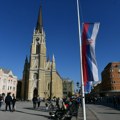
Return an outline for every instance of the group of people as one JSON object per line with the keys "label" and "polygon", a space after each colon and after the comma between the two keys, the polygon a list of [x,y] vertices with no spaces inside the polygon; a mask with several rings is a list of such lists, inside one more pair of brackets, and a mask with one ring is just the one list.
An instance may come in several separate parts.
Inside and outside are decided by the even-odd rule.
{"label": "group of people", "polygon": [[38,94],[38,96],[34,96],[32,100],[33,102],[33,107],[35,110],[37,106],[39,109],[41,100],[39,96]]}
{"label": "group of people", "polygon": [[[4,98],[1,94],[0,97],[0,110],[4,101],[5,103],[5,110],[6,112],[8,107],[9,107],[9,111],[12,111],[10,112],[15,111],[15,107],[16,99],[14,93],[11,97],[11,93],[8,93],[6,97],[5,96],[5,100]],[[12,109],[11,107],[12,104]]]}

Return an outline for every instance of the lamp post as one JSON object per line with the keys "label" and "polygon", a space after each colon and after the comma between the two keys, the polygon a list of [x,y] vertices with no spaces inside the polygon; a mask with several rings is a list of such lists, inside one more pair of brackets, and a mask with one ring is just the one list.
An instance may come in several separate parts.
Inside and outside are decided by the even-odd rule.
{"label": "lamp post", "polygon": [[79,82],[77,82],[76,85],[78,90],[77,90],[79,93]]}
{"label": "lamp post", "polygon": [[76,85],[78,89],[78,93],[80,94],[81,93],[81,89],[79,81],[78,83],[77,81]]}

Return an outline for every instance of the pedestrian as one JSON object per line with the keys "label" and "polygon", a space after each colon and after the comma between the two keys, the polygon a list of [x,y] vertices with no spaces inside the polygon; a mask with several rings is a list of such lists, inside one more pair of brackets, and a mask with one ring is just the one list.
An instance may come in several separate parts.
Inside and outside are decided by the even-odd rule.
{"label": "pedestrian", "polygon": [[59,96],[56,100],[56,106],[59,110],[60,109],[59,102]]}
{"label": "pedestrian", "polygon": [[12,111],[15,111],[16,107],[15,102],[16,104],[16,99],[14,94],[13,93],[12,100]]}
{"label": "pedestrian", "polygon": [[45,102],[46,110],[48,110],[48,104],[46,100]]}
{"label": "pedestrian", "polygon": [[34,96],[32,100],[33,102],[33,108],[36,109],[36,105],[38,101],[37,98],[37,96]]}
{"label": "pedestrian", "polygon": [[38,105],[38,109],[40,106],[40,104],[41,100],[38,94],[37,100],[38,102],[37,101]]}
{"label": "pedestrian", "polygon": [[81,98],[79,97],[77,97],[76,100],[78,104],[78,109],[80,106],[81,102]]}
{"label": "pedestrian", "polygon": [[3,97],[0,93],[0,111],[3,103]]}
{"label": "pedestrian", "polygon": [[11,111],[11,104],[12,100],[11,93],[8,93],[5,99],[6,106],[5,107],[5,111],[7,111],[7,107],[9,106],[9,111]]}

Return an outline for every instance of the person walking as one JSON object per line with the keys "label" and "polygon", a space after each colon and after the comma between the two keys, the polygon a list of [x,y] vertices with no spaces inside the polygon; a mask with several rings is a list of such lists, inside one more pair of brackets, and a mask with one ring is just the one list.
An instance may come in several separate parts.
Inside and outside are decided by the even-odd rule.
{"label": "person walking", "polygon": [[7,111],[7,107],[9,106],[9,111],[11,111],[11,104],[12,100],[11,93],[8,93],[5,99],[6,106],[5,107],[5,111]]}
{"label": "person walking", "polygon": [[60,109],[59,102],[59,96],[56,100],[56,106],[59,110]]}
{"label": "person walking", "polygon": [[36,109],[36,105],[38,101],[37,96],[34,96],[32,100],[33,102],[33,108]]}
{"label": "person walking", "polygon": [[13,93],[12,100],[12,111],[15,111],[15,107],[17,106],[15,106],[16,100],[15,95]]}
{"label": "person walking", "polygon": [[39,94],[37,98],[38,103],[38,107],[39,109],[40,105],[41,100],[39,96]]}

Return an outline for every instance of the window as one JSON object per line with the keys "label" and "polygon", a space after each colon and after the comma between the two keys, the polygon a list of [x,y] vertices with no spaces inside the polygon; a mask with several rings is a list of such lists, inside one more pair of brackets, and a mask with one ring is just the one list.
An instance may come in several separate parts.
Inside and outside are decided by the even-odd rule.
{"label": "window", "polygon": [[40,52],[40,45],[41,44],[37,43],[36,48],[36,54],[39,54]]}
{"label": "window", "polygon": [[13,91],[15,91],[15,87],[13,87]]}
{"label": "window", "polygon": [[12,89],[11,85],[10,87],[10,91]]}
{"label": "window", "polygon": [[5,90],[5,86],[4,84],[2,89]]}
{"label": "window", "polygon": [[113,69],[111,67],[110,72],[113,72]]}

